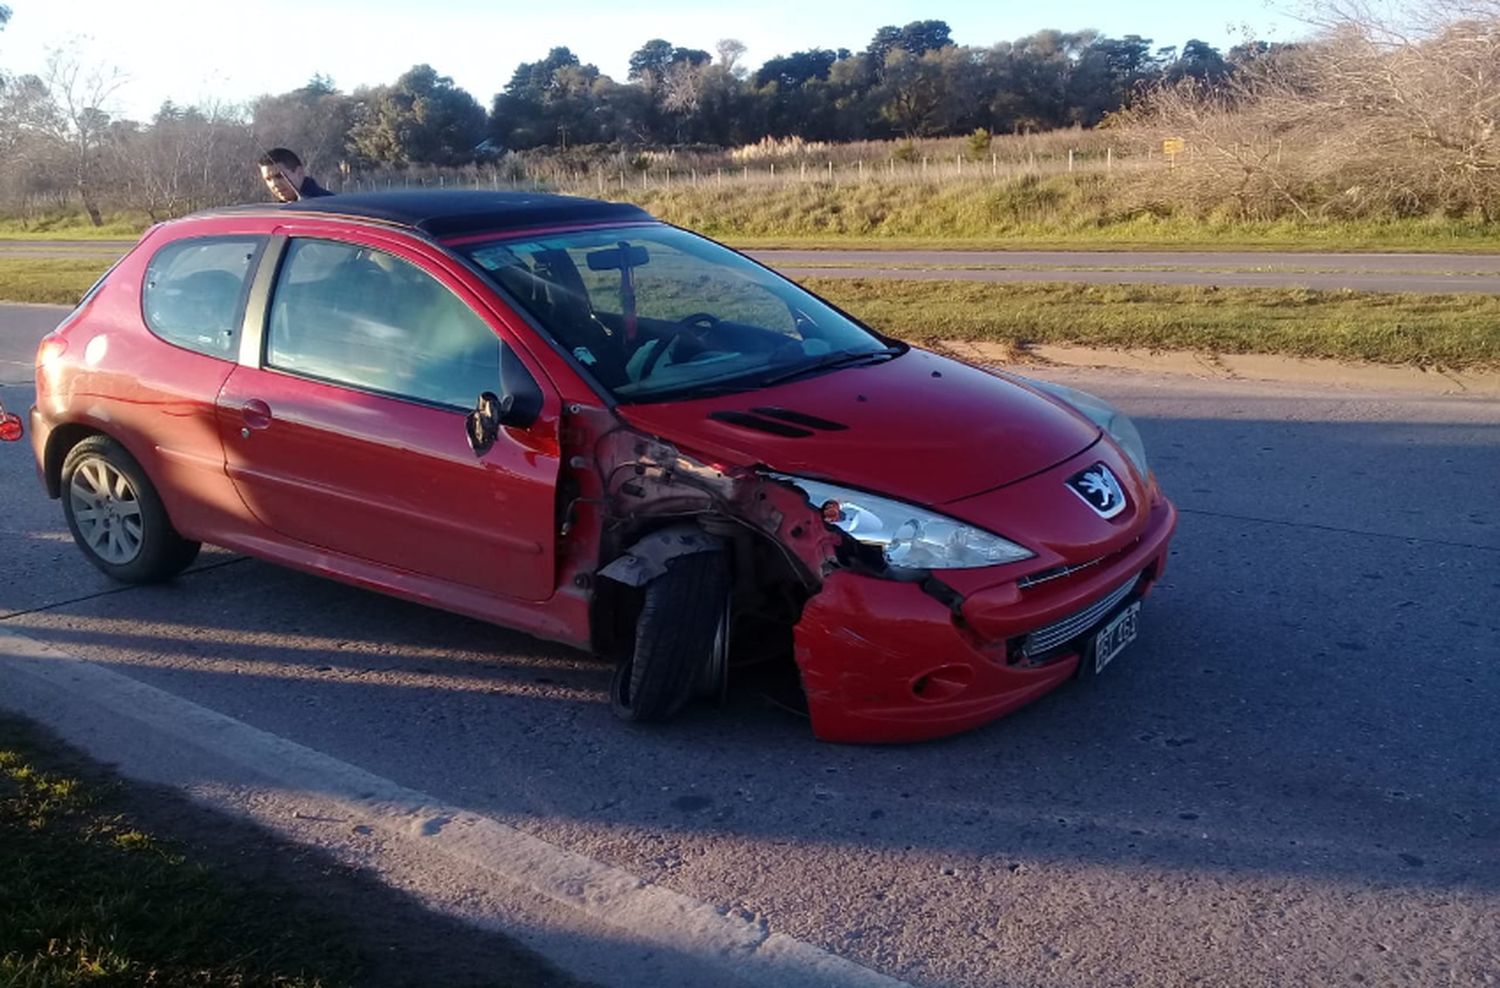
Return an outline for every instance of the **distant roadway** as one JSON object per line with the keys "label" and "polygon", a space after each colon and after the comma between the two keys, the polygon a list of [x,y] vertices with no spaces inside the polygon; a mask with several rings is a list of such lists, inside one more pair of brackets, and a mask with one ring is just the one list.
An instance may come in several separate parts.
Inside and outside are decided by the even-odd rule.
{"label": "distant roadway", "polygon": [[[1500,250],[1493,254],[1238,252],[1094,250],[1087,251],[848,250],[795,250],[747,250],[748,255],[790,277],[849,277],[1000,282],[1064,282],[1106,284],[1131,283],[1402,292],[1471,293],[1500,292]],[[0,257],[118,256],[134,241],[38,241],[0,240]]]}

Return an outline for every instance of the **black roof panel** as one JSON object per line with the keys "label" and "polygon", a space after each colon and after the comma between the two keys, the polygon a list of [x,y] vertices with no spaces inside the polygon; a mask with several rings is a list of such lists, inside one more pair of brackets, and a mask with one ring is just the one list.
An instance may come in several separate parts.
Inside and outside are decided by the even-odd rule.
{"label": "black roof panel", "polygon": [[525,229],[555,225],[652,221],[653,217],[642,208],[629,204],[542,193],[465,190],[411,190],[345,194],[307,199],[287,204],[266,204],[255,208],[280,212],[347,216],[374,220],[411,227],[438,238],[474,233]]}

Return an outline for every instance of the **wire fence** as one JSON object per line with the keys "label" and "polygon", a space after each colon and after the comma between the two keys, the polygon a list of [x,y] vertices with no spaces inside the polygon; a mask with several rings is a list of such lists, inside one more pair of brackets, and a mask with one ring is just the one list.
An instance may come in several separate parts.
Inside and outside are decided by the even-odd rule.
{"label": "wire fence", "polygon": [[532,167],[518,161],[451,169],[424,169],[344,175],[340,191],[359,192],[430,188],[554,191],[597,196],[678,188],[780,186],[802,183],[842,185],[877,181],[887,183],[935,183],[1009,181],[1028,175],[1043,177],[1072,173],[1108,174],[1179,165],[1155,152],[1131,153],[1111,148],[1020,158],[985,155],[920,156],[905,161],[892,156],[884,160],[835,161],[831,159],[673,167],[672,163],[652,162],[568,169],[549,164]]}

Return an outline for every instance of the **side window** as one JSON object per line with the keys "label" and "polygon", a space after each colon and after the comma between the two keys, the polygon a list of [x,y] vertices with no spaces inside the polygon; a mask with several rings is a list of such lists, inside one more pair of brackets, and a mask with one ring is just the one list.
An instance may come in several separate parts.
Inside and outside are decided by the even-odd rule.
{"label": "side window", "polygon": [[265,241],[258,237],[212,237],[179,240],[162,247],[149,261],[142,296],[143,317],[151,331],[168,342],[215,357],[234,358],[246,286],[256,258]]}
{"label": "side window", "polygon": [[393,255],[355,245],[303,238],[291,241],[278,276],[270,312],[265,363],[270,367],[346,385],[449,406],[469,408],[481,392],[500,389],[501,342],[489,325],[448,289],[414,265]]}

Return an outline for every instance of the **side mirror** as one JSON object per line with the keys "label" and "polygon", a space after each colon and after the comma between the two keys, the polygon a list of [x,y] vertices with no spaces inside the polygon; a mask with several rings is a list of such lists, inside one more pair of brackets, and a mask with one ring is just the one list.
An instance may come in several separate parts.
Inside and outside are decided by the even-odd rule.
{"label": "side mirror", "polygon": [[503,399],[492,392],[486,391],[480,395],[473,410],[466,416],[466,430],[468,441],[476,456],[481,456],[493,446],[502,425],[507,424],[514,405],[514,398],[507,394]]}

